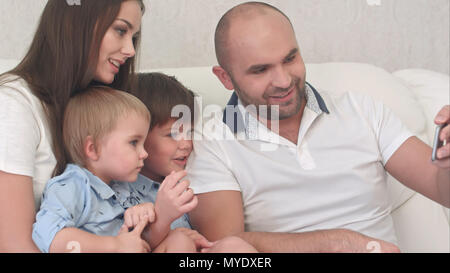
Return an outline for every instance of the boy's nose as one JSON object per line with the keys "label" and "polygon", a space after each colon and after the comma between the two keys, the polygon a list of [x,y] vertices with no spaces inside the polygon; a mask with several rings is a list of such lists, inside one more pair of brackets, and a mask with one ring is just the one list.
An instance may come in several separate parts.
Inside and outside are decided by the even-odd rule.
{"label": "boy's nose", "polygon": [[144,159],[146,159],[148,156],[148,154],[146,150],[144,149],[143,149],[141,154],[141,158]]}
{"label": "boy's nose", "polygon": [[184,150],[186,149],[190,149],[191,151],[192,147],[192,141],[190,140],[184,140],[184,139],[180,141],[179,144],[179,148]]}

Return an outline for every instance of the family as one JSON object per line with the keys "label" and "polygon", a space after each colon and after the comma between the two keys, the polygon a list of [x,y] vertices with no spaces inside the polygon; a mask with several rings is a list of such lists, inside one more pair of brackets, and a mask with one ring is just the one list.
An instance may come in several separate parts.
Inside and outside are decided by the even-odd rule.
{"label": "family", "polygon": [[[439,138],[447,144],[438,150],[436,161],[431,161],[432,149],[412,134],[388,108],[370,97],[351,93],[335,97],[316,89],[305,80],[307,73],[290,19],[278,8],[262,2],[249,2],[237,5],[224,14],[216,27],[215,46],[218,64],[212,71],[226,88],[234,92],[228,104],[238,110],[229,116],[228,108],[210,120],[215,126],[202,131],[202,139],[191,138],[195,131],[195,116],[174,129],[179,120],[172,116],[172,108],[182,104],[195,113],[195,90],[190,90],[174,77],[160,73],[136,73],[135,67],[141,32],[141,20],[146,8],[142,0],[86,0],[75,6],[61,0],[48,0],[28,52],[16,67],[0,76],[0,252],[69,252],[74,241],[81,252],[175,253],[186,252],[215,253],[297,252],[368,252],[367,245],[376,241],[383,252],[399,252],[387,198],[386,172],[408,187],[447,207],[450,201],[450,104],[436,114],[435,124],[444,126]],[[251,110],[261,106],[269,108],[274,115]],[[223,140],[223,132],[236,137]],[[270,143],[277,149],[262,149]]]}

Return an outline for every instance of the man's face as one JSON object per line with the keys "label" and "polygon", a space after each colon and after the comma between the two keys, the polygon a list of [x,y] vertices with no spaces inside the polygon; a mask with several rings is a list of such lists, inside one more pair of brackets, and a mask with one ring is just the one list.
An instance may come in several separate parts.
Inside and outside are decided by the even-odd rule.
{"label": "man's face", "polygon": [[305,91],[305,79],[306,73],[304,63],[300,54],[295,35],[289,21],[280,14],[267,14],[248,20],[235,23],[230,30],[229,60],[228,72],[236,92],[245,106],[252,105],[257,107],[261,105],[274,106],[279,106],[280,111],[279,116],[281,120],[289,118],[297,114],[300,110]]}

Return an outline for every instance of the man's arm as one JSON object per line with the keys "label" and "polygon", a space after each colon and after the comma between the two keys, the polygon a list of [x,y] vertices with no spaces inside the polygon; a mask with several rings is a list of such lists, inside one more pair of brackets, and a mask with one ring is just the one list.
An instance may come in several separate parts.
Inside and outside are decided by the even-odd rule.
{"label": "man's arm", "polygon": [[450,168],[442,168],[437,165],[432,163],[431,159],[432,149],[426,144],[417,138],[415,137],[411,137],[402,144],[398,150],[394,153],[385,166],[386,170],[395,178],[406,186],[423,195],[447,207],[450,206]]}
{"label": "man's arm", "polygon": [[434,163],[431,160],[432,149],[427,145],[417,138],[413,137],[404,142],[396,152],[390,158],[385,167],[388,172],[398,180],[408,187],[439,203],[448,208],[450,207],[450,105],[445,105],[439,112],[436,117],[434,122],[438,125],[445,125],[438,136],[441,141],[447,142],[445,146],[437,150],[437,159]]}
{"label": "man's arm", "polygon": [[398,248],[392,244],[365,236],[359,233],[342,229],[317,231],[301,233],[281,233],[259,232],[244,232],[244,220],[241,193],[236,191],[218,191],[197,195],[199,203],[196,209],[190,213],[190,217],[193,227],[211,241],[215,241],[231,235],[238,236],[250,243],[260,252],[336,252],[370,252],[370,242],[375,242],[383,252],[399,252]]}

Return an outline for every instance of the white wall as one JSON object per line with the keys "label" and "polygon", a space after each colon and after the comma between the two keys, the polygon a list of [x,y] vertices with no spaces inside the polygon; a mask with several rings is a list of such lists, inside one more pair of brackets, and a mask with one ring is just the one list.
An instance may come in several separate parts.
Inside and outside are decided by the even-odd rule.
{"label": "white wall", "polygon": [[[382,67],[390,71],[406,68],[423,68],[449,74],[449,0],[269,0],[264,2],[276,5],[290,17],[295,27],[303,56],[306,62],[326,62],[335,61],[368,62]],[[140,64],[142,69],[170,67],[200,66],[216,64],[213,42],[213,34],[217,23],[223,13],[234,5],[246,1],[240,0],[146,0],[147,10],[143,20],[143,39]],[[40,14],[46,2],[45,0],[0,0],[0,24],[3,36],[0,45],[0,58],[21,58],[30,42]]]}

